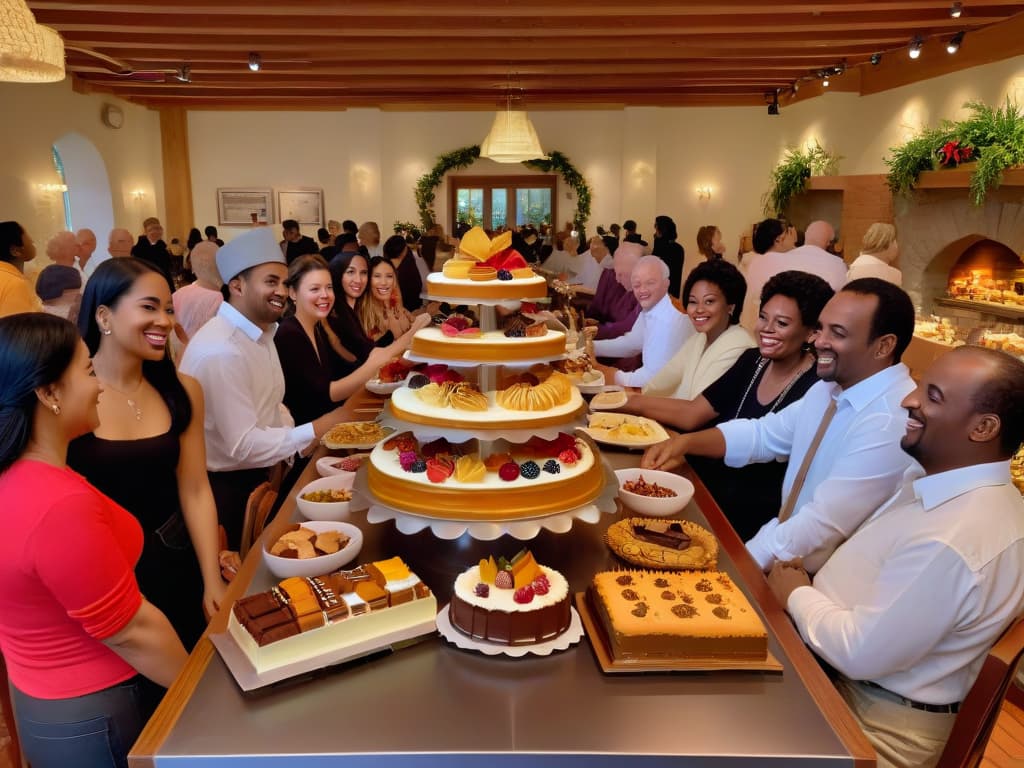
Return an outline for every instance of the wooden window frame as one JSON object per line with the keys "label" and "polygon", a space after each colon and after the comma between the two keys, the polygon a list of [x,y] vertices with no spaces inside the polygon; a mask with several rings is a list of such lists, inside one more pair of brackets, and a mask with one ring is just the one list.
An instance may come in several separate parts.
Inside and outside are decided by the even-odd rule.
{"label": "wooden window frame", "polygon": [[[513,193],[507,200],[514,203],[514,191],[518,188],[549,188],[551,192],[551,215],[552,227],[557,220],[557,200],[558,174],[519,174],[517,175],[458,175],[448,176],[449,217],[448,232],[454,232],[457,224],[457,189],[462,188],[481,188],[485,189],[484,202],[484,209],[481,213],[481,220],[486,223],[491,221],[491,190],[501,188]],[[508,228],[514,228],[514,222]],[[484,229],[491,229],[486,225]]]}

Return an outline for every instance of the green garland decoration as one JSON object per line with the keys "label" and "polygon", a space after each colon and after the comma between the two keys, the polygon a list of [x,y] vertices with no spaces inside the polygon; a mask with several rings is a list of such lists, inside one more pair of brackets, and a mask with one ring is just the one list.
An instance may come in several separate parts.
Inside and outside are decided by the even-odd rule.
{"label": "green garland decoration", "polygon": [[[480,149],[479,145],[471,145],[440,155],[432,170],[418,179],[414,191],[421,223],[425,231],[435,224],[435,213],[433,205],[438,187],[447,172],[467,167],[479,158]],[[578,229],[582,229],[590,217],[592,195],[591,190],[584,177],[562,152],[553,151],[547,158],[540,158],[523,162],[524,166],[547,173],[558,172],[576,194],[577,202],[573,225]]]}
{"label": "green garland decoration", "polygon": [[792,147],[787,149],[782,160],[771,172],[771,189],[762,196],[762,205],[766,217],[782,217],[793,198],[804,192],[807,179],[813,174],[822,175],[831,175],[836,173],[839,161],[844,158],[824,149],[817,140],[806,148]]}

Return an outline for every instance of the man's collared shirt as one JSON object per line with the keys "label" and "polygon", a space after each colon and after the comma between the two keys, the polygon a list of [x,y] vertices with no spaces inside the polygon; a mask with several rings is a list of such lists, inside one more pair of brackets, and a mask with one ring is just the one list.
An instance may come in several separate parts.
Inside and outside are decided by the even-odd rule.
{"label": "man's collared shirt", "polygon": [[678,311],[673,305],[668,293],[649,310],[641,310],[631,330],[617,338],[594,341],[594,352],[597,357],[622,358],[642,353],[642,367],[632,372],[618,371],[614,383],[624,386],[642,387],[668,362],[695,330],[688,316]]}

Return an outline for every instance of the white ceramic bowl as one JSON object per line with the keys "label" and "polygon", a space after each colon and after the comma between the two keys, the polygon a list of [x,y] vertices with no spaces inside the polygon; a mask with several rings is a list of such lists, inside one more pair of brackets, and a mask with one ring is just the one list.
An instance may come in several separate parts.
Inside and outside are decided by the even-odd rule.
{"label": "white ceramic bowl", "polygon": [[268,568],[275,577],[282,579],[293,577],[310,577],[323,575],[339,569],[354,560],[359,553],[363,543],[363,536],[360,529],[349,523],[330,521],[307,521],[301,525],[318,533],[330,531],[338,531],[350,537],[349,543],[336,553],[304,559],[285,558],[270,554],[267,547],[272,547],[276,540],[267,542],[263,548],[263,557]]}
{"label": "white ceramic bowl", "polygon": [[311,491],[334,489],[352,490],[356,473],[344,472],[343,473],[320,478],[309,483],[296,494],[296,503],[301,514],[309,520],[326,520],[333,521],[345,519],[349,513],[351,502],[314,502],[304,499],[303,495]]}
{"label": "white ceramic bowl", "polygon": [[[688,479],[676,474],[662,471],[636,468],[615,470],[619,483],[619,497],[625,506],[631,510],[640,514],[655,517],[665,517],[681,512],[690,501],[694,493],[694,486]],[[646,483],[655,484],[675,491],[677,495],[673,497],[659,498],[644,496],[626,491],[623,487],[626,482],[637,480],[642,475]]]}
{"label": "white ceramic bowl", "polygon": [[[320,477],[326,477],[334,475],[354,474],[354,472],[349,472],[334,466],[337,462],[341,461],[344,457],[330,455],[319,458],[315,464]],[[368,460],[370,453],[357,453],[348,458],[360,458],[364,461]]]}

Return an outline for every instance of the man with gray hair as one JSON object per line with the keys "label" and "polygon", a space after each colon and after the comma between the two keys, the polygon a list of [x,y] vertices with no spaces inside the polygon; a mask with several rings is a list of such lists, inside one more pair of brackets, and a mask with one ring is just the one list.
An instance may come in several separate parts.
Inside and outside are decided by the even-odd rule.
{"label": "man with gray hair", "polygon": [[125,228],[113,228],[109,234],[107,252],[94,255],[83,266],[83,287],[100,264],[112,258],[125,258],[130,256],[134,241],[132,234]]}
{"label": "man with gray hair", "polygon": [[56,265],[73,268],[75,259],[78,253],[78,242],[74,234],[69,231],[60,231],[49,239],[46,246],[47,257]]}
{"label": "man with gray hair", "polygon": [[587,334],[598,340],[616,338],[628,332],[633,326],[640,312],[640,306],[632,292],[631,277],[632,270],[643,253],[643,247],[635,243],[626,243],[619,246],[612,258],[612,269],[603,270],[594,298],[587,309]]}
{"label": "man with gray hair", "polygon": [[75,266],[82,276],[84,281],[85,275],[85,267],[89,261],[97,246],[97,242],[95,234],[90,228],[80,228],[76,234],[76,239],[78,246],[78,251],[75,258]]}
{"label": "man with gray hair", "polygon": [[597,367],[604,372],[606,382],[641,388],[663,367],[679,348],[695,331],[689,318],[674,307],[668,294],[669,284],[669,268],[658,256],[648,255],[639,259],[631,274],[631,288],[641,309],[632,329],[618,338],[594,341],[594,354],[599,357],[623,358],[641,353],[642,365],[637,370],[628,372],[601,365]]}

